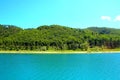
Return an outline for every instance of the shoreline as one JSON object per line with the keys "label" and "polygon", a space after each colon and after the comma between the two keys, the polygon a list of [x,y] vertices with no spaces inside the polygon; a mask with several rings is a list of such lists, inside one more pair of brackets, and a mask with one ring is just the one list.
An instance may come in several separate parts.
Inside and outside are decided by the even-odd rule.
{"label": "shoreline", "polygon": [[114,53],[112,54],[116,53],[120,53],[120,51],[90,51],[92,52],[86,51],[0,51],[0,54],[105,54]]}

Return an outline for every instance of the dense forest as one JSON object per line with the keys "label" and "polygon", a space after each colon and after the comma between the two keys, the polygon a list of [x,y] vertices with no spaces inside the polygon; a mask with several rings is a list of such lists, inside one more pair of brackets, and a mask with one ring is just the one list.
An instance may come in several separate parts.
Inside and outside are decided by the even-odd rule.
{"label": "dense forest", "polygon": [[23,29],[19,27],[12,25],[0,25],[0,50],[14,50],[18,51],[21,50],[31,50],[38,51],[55,50],[76,50],[85,51],[95,49],[97,48],[102,50],[103,49],[111,49],[120,48],[120,29],[109,28],[103,27],[102,28],[98,27],[90,27],[85,29],[73,28],[68,27],[59,25],[46,25],[40,26],[36,28]]}

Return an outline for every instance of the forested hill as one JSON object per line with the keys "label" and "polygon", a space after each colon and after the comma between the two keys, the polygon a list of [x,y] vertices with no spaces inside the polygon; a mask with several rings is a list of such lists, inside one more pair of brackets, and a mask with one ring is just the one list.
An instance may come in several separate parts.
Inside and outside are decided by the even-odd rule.
{"label": "forested hill", "polygon": [[116,48],[120,48],[120,31],[119,29],[105,28],[92,27],[85,29],[80,29],[72,28],[64,26],[56,25],[45,25],[37,27],[38,28],[23,29],[19,27],[11,25],[0,25],[0,50],[33,50],[38,51],[55,50],[80,50],[85,51],[89,49],[91,49],[97,47],[101,49],[107,48],[111,49]]}
{"label": "forested hill", "polygon": [[99,28],[101,27],[88,27],[90,28],[86,28],[94,32],[96,32],[100,34],[111,34],[120,35],[120,29],[109,28],[103,27]]}

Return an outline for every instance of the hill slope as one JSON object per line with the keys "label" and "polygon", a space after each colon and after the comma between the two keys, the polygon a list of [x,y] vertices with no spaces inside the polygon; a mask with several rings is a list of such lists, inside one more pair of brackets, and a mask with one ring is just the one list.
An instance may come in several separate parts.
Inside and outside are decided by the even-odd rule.
{"label": "hill slope", "polygon": [[[0,50],[37,50],[41,51],[50,50],[88,50],[89,48],[93,48],[97,46],[97,47],[102,48],[118,48],[120,47],[120,43],[119,30],[108,28],[94,28],[80,29],[70,28],[65,26],[55,25],[47,25],[39,26],[38,28],[34,29],[24,29],[24,30],[18,27],[14,26],[15,27],[10,27],[10,29],[7,28],[11,25],[7,25],[7,27],[4,25],[0,25],[0,33],[1,31],[0,38]],[[6,35],[7,33],[7,37]]]}

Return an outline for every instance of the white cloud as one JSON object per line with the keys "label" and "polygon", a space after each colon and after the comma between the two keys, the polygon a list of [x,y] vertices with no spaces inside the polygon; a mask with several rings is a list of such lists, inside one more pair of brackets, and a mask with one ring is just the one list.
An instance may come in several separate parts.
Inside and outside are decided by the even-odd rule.
{"label": "white cloud", "polygon": [[111,21],[111,17],[109,16],[101,16],[102,21],[103,20],[106,20]]}
{"label": "white cloud", "polygon": [[117,17],[113,20],[116,21],[120,21],[120,15],[119,16],[115,16]]}

